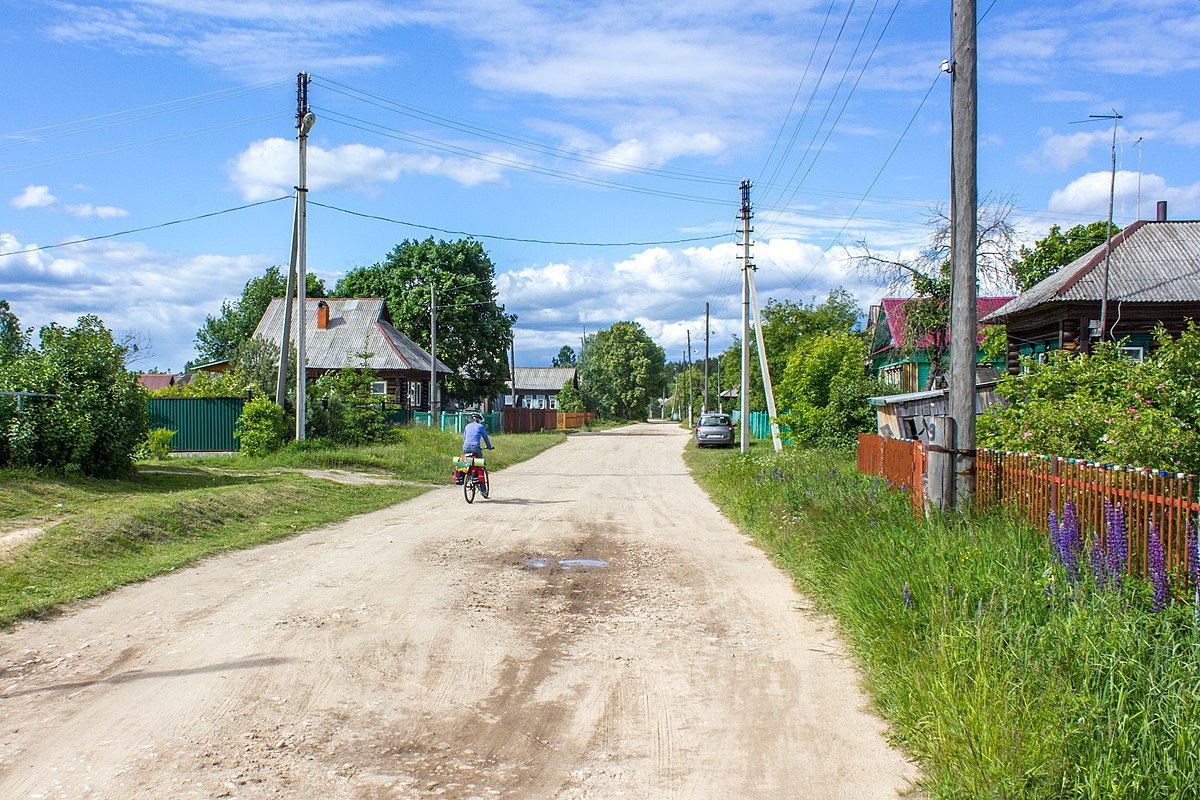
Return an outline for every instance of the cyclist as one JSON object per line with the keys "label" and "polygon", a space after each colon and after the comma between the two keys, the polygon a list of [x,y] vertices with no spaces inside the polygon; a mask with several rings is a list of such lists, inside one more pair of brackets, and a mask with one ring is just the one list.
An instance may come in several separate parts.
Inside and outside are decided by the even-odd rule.
{"label": "cyclist", "polygon": [[475,411],[471,416],[472,421],[465,426],[462,451],[464,455],[473,455],[477,457],[483,457],[481,440],[488,450],[494,449],[487,434],[486,428],[483,424],[483,415]]}

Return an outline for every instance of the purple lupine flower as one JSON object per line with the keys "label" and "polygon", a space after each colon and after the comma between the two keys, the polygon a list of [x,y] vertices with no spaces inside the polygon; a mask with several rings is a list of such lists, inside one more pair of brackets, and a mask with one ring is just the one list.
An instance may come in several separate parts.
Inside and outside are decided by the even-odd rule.
{"label": "purple lupine flower", "polygon": [[1123,580],[1128,568],[1128,539],[1124,511],[1118,506],[1108,504],[1106,508],[1107,531],[1106,542],[1111,580],[1110,588],[1114,591],[1120,591],[1123,587]]}
{"label": "purple lupine flower", "polygon": [[916,604],[908,582],[905,581],[902,591],[902,603],[905,610],[912,610]]}
{"label": "purple lupine flower", "polygon": [[1061,560],[1060,551],[1060,526],[1055,512],[1051,509],[1048,513],[1049,535],[1050,540],[1052,561],[1057,560]]}
{"label": "purple lupine flower", "polygon": [[1162,612],[1166,607],[1169,595],[1169,580],[1165,560],[1165,555],[1162,541],[1152,521],[1149,526],[1148,537],[1148,552],[1149,570],[1152,587],[1152,612]]}
{"label": "purple lupine flower", "polygon": [[1059,528],[1059,541],[1060,557],[1066,570],[1069,583],[1074,584],[1078,582],[1080,578],[1078,558],[1080,553],[1082,541],[1080,531],[1080,525],[1075,505],[1069,500],[1064,504],[1063,513],[1063,518]]}

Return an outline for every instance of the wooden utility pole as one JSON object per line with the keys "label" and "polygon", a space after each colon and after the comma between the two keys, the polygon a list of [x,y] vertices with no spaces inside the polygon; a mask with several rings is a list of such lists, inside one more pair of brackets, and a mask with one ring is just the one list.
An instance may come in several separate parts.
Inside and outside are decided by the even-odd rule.
{"label": "wooden utility pole", "polygon": [[754,274],[751,272],[749,285],[751,304],[755,319],[755,330],[758,356],[763,387],[772,437],[774,450],[779,453],[782,449],[782,443],[773,394],[773,388],[766,355],[760,307],[757,298]]}
{"label": "wooden utility pole", "polygon": [[297,225],[298,233],[296,286],[297,306],[297,363],[296,438],[303,441],[306,437],[306,310],[306,218],[307,142],[308,134],[315,122],[315,116],[309,108],[308,95],[310,76],[301,72],[298,76],[298,88],[300,103],[298,124],[299,138],[299,182],[297,188]]}
{"label": "wooden utility pole", "polygon": [[709,408],[707,404],[709,396],[709,360],[710,322],[709,318],[710,308],[709,303],[706,302],[705,309],[705,350],[704,373],[703,395],[702,404],[702,413],[708,412]]}
{"label": "wooden utility pole", "polygon": [[430,325],[431,340],[430,359],[430,411],[431,429],[440,430],[440,421],[438,417],[438,399],[436,365],[436,272],[430,282],[430,312],[431,316]]}
{"label": "wooden utility pole", "polygon": [[690,329],[687,332],[687,349],[685,353],[685,363],[688,373],[688,399],[689,403],[688,410],[688,417],[689,427],[693,426],[693,411],[694,403],[693,380],[693,374],[691,358]]}
{"label": "wooden utility pole", "polygon": [[953,0],[952,99],[952,233],[953,237],[950,336],[949,414],[954,423],[947,449],[953,453],[955,497],[944,499],[947,506],[952,503],[961,509],[973,508],[976,488],[976,420],[975,411],[977,343],[977,175],[976,170],[977,118],[976,0]]}
{"label": "wooden utility pole", "polygon": [[749,272],[753,267],[750,259],[751,233],[750,221],[752,217],[750,198],[751,182],[745,179],[740,183],[741,195],[740,218],[743,224],[742,316],[741,369],[739,393],[740,423],[740,452],[749,453],[749,424],[750,420],[749,397],[749,328],[750,306]]}
{"label": "wooden utility pole", "polygon": [[294,213],[290,267],[286,283],[283,312],[284,318],[276,388],[276,404],[286,411],[287,377],[290,348],[292,315],[293,315],[299,240],[299,224],[298,213]]}
{"label": "wooden utility pole", "polygon": [[[1115,187],[1117,123],[1123,117],[1113,109],[1112,115],[1090,115],[1093,118],[1106,118],[1110,116],[1113,120],[1113,130],[1111,156],[1110,191],[1110,196],[1104,267],[1100,327],[1100,342],[1108,340],[1108,308],[1110,265]],[[1139,186],[1140,184],[1140,166],[1139,168]]]}

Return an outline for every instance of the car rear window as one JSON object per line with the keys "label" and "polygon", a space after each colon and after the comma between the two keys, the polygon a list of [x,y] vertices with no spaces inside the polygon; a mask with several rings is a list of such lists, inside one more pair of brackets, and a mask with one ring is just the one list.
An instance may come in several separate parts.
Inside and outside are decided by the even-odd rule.
{"label": "car rear window", "polygon": [[704,426],[715,426],[730,425],[730,418],[727,416],[720,416],[714,415],[712,416],[705,416],[701,417],[699,425]]}

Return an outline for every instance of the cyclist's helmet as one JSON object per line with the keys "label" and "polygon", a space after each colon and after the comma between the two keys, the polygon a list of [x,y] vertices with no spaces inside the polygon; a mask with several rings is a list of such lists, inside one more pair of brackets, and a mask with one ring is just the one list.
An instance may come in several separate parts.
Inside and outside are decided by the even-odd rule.
{"label": "cyclist's helmet", "polygon": [[483,422],[483,417],[481,413],[475,412],[471,414],[471,418],[474,422],[481,423]]}

